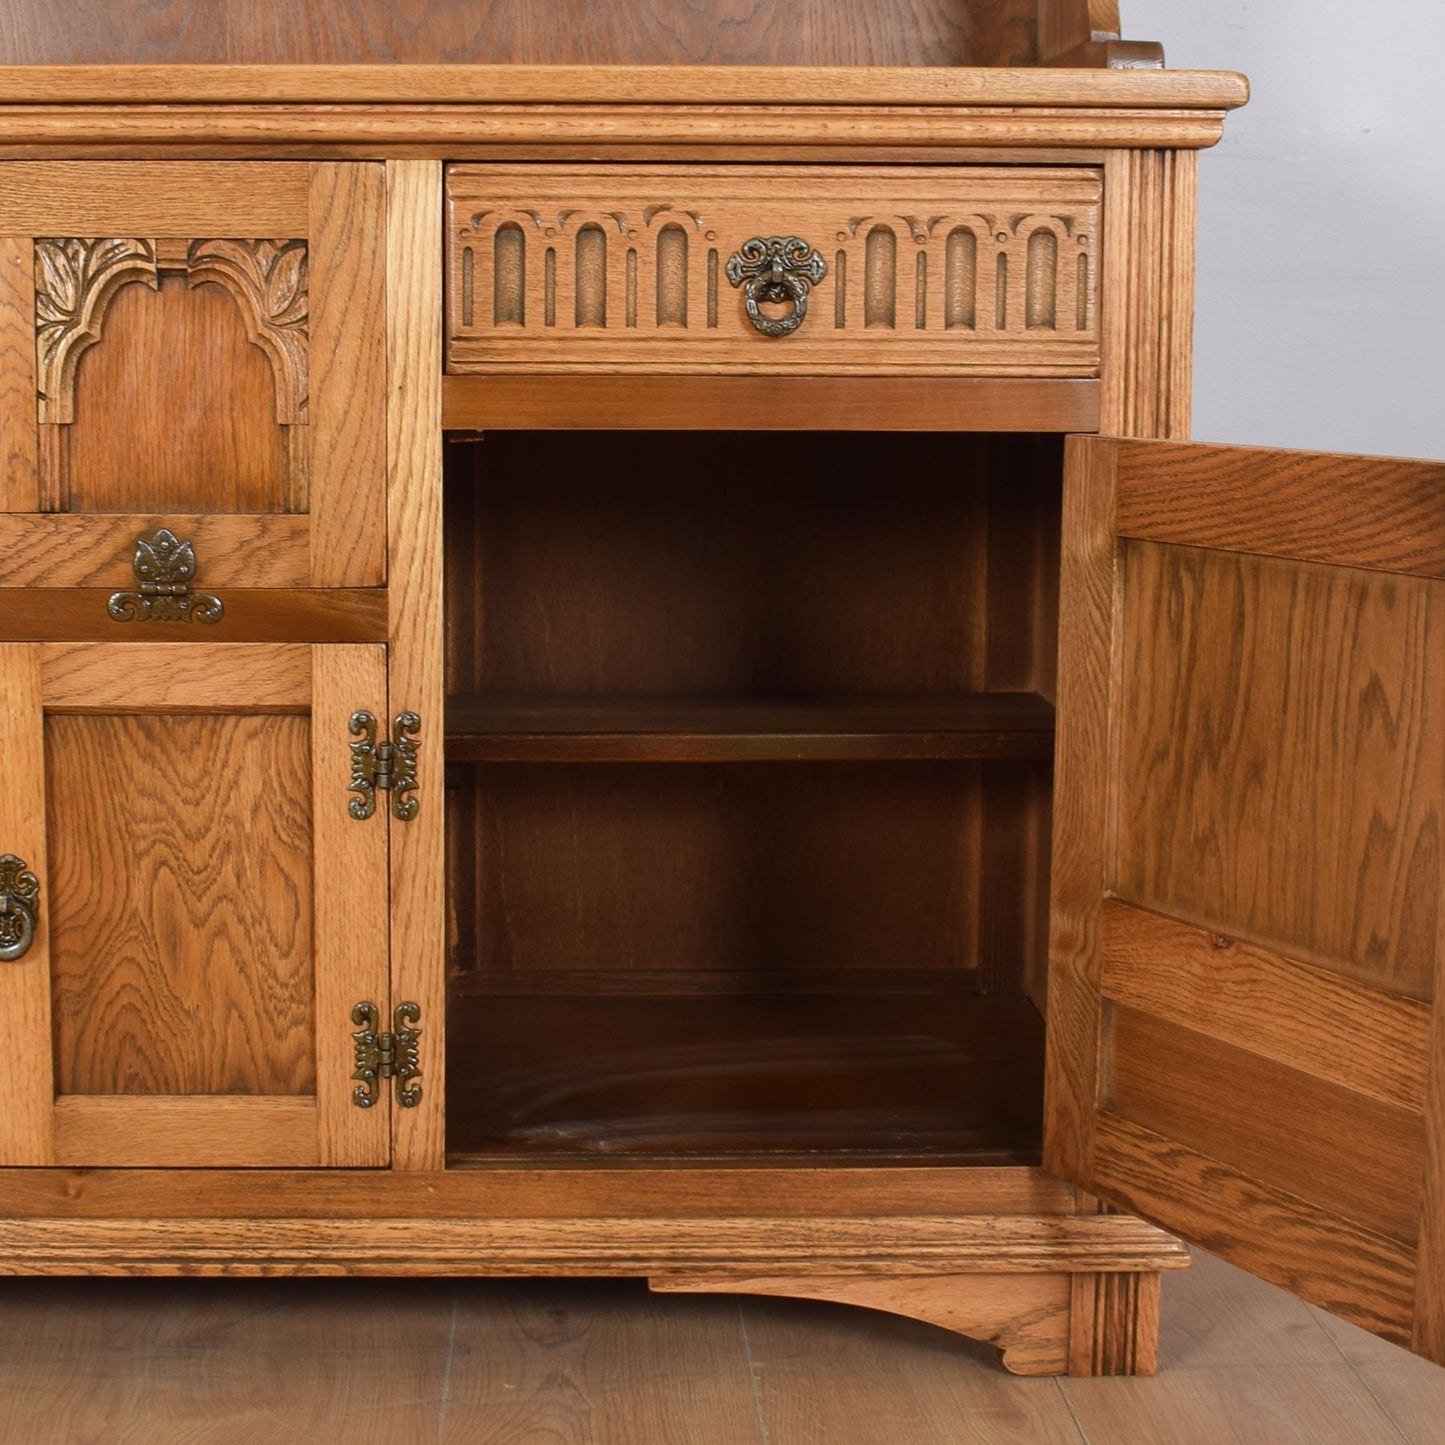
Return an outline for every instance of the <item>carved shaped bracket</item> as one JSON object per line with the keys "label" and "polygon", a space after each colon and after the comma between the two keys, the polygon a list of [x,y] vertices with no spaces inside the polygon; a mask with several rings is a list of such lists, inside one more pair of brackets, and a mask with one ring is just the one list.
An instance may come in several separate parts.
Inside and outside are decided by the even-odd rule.
{"label": "carved shaped bracket", "polygon": [[220,285],[237,301],[244,319],[249,340],[268,356],[275,376],[277,424],[290,425],[305,422],[308,398],[308,254],[305,240],[202,239],[191,242],[187,258],[188,284],[193,287],[209,283]]}
{"label": "carved shaped bracket", "polygon": [[183,263],[174,264],[167,243],[143,238],[37,238],[35,242],[35,308],[38,421],[62,425],[73,421],[75,376],[80,355],[99,340],[109,301],[126,282],[139,281],[156,290],[161,272],[182,271],[191,287],[216,283],[234,298],[242,314],[248,339],[268,357],[275,382],[276,418],[280,426],[305,423],[309,391],[307,242],[300,239],[199,239],[187,242]]}
{"label": "carved shaped bracket", "polygon": [[99,339],[105,310],[113,294],[126,282],[139,281],[156,290],[158,281],[154,242],[141,239],[117,238],[37,238],[35,242],[35,306],[38,418],[41,423],[70,423],[73,419],[74,378],[80,354]]}

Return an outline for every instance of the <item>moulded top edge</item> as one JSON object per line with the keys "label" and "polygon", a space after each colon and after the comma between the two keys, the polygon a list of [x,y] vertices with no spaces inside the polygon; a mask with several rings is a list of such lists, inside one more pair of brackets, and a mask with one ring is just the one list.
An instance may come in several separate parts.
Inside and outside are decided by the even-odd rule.
{"label": "moulded top edge", "polygon": [[1053,106],[1232,109],[1248,101],[1248,82],[1234,72],[1033,68],[902,67],[395,65],[216,65],[0,66],[0,106],[47,104],[375,105],[582,104],[775,104],[824,105]]}

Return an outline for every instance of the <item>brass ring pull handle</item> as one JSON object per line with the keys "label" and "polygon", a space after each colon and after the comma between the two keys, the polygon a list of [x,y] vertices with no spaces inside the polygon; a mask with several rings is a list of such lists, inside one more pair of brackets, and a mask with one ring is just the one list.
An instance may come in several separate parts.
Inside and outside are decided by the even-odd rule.
{"label": "brass ring pull handle", "polygon": [[[745,309],[750,322],[762,334],[772,337],[785,336],[797,330],[806,318],[808,297],[811,287],[826,276],[827,265],[822,256],[805,241],[797,237],[766,237],[747,240],[728,260],[725,272],[735,288],[745,283]],[[773,318],[762,315],[760,302],[792,303],[792,310],[783,317]]]}
{"label": "brass ring pull handle", "polygon": [[33,941],[36,924],[36,907],[40,885],[23,860],[11,854],[0,855],[0,961],[14,961],[24,956]]}

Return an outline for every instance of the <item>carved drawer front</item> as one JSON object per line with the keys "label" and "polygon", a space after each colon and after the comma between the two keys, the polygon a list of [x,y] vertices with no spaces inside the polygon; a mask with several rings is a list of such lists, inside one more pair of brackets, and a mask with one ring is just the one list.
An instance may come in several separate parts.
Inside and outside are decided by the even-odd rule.
{"label": "carved drawer front", "polygon": [[733,373],[811,370],[1088,377],[1098,373],[1098,270],[1101,180],[1094,170],[1033,167],[786,168],[668,166],[640,174],[630,168],[457,165],[448,169],[448,365],[453,372],[688,370]]}
{"label": "carved drawer front", "polygon": [[0,515],[0,588],[133,587],[137,544],[164,529],[194,546],[204,588],[364,588],[384,582],[385,380],[384,175],[380,164],[212,162],[10,162],[0,165]]}

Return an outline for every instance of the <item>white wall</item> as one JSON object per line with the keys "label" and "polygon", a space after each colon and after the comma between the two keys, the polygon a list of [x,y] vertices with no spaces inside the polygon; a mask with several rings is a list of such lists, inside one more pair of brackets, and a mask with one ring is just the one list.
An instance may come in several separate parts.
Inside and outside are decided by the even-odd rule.
{"label": "white wall", "polygon": [[1445,127],[1439,97],[1445,82],[1445,0],[1121,0],[1125,37],[1162,42],[1170,69],[1235,69],[1249,76],[1253,99],[1227,119],[1223,143],[1202,153],[1193,435],[1198,439],[1445,459]]}

